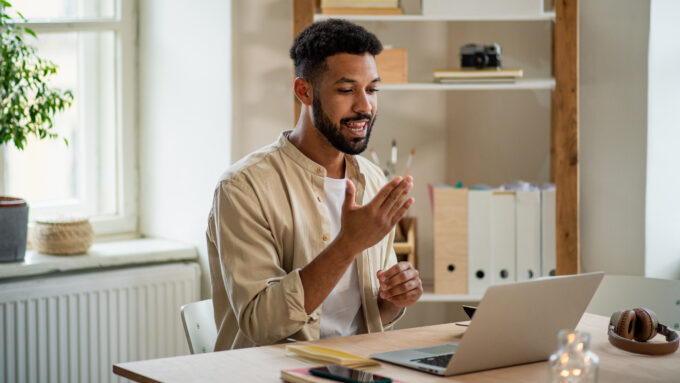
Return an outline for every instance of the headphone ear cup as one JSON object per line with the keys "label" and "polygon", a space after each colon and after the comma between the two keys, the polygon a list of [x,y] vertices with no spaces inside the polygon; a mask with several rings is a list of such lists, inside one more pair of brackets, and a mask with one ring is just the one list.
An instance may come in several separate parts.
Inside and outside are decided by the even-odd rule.
{"label": "headphone ear cup", "polygon": [[634,339],[637,341],[643,342],[651,339],[655,337],[657,333],[658,320],[655,313],[649,309],[643,308],[635,308],[634,311],[636,315],[635,329],[634,334]]}
{"label": "headphone ear cup", "polygon": [[635,311],[631,310],[622,310],[614,313],[610,320],[610,326],[612,324],[614,333],[625,339],[633,339],[636,323],[636,316]]}

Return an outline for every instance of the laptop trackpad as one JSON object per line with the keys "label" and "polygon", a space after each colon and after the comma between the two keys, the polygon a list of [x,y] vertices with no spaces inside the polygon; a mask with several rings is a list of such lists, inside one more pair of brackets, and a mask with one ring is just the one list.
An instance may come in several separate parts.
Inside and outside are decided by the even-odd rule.
{"label": "laptop trackpad", "polygon": [[458,346],[459,342],[450,343],[417,349],[417,351],[431,355],[436,355],[449,354],[454,353]]}

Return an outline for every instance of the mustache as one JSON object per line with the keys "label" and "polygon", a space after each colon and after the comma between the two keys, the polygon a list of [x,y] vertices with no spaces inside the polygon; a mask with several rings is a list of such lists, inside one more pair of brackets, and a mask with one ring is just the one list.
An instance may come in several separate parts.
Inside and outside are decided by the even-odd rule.
{"label": "mustache", "polygon": [[361,113],[354,116],[341,119],[340,122],[341,124],[345,124],[349,122],[354,121],[366,119],[371,120],[373,116],[371,114],[367,113]]}

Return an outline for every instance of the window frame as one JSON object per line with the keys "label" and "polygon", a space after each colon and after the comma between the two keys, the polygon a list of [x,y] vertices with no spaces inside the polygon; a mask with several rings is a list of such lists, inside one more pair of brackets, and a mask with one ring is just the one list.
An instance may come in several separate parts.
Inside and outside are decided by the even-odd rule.
{"label": "window frame", "polygon": [[[24,25],[30,28],[38,34],[80,32],[114,32],[114,51],[115,62],[114,67],[115,131],[116,143],[115,150],[116,172],[115,176],[116,200],[116,212],[112,215],[89,216],[89,219],[98,238],[106,237],[129,238],[138,236],[138,178],[137,121],[136,56],[138,8],[137,0],[116,0],[114,18],[45,20],[33,21],[29,19]],[[68,202],[61,201],[49,204],[40,204],[35,207],[31,207],[32,215],[50,215],[68,212]],[[92,167],[84,165],[87,179],[91,181]],[[5,180],[4,166],[0,166],[0,179]],[[98,189],[97,185],[84,185],[92,192]],[[5,158],[4,146],[0,146],[0,157]],[[93,143],[88,140],[88,146]]]}

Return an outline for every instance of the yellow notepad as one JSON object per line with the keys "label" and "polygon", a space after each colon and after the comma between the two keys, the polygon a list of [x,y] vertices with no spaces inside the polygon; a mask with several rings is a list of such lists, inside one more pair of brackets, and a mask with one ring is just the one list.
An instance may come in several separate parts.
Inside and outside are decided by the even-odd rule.
{"label": "yellow notepad", "polygon": [[359,356],[335,349],[320,346],[310,345],[287,345],[285,350],[292,354],[315,362],[327,364],[336,364],[353,368],[360,367],[379,366],[380,363],[372,359]]}

